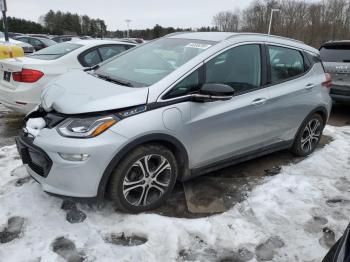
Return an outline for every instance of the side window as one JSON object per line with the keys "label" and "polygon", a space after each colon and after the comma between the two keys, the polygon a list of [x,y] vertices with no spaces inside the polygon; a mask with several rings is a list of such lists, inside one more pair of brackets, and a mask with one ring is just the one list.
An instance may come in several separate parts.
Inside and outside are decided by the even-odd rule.
{"label": "side window", "polygon": [[135,45],[125,45],[125,47],[127,50],[135,47]]}
{"label": "side window", "polygon": [[310,60],[308,55],[305,51],[303,54],[304,66],[304,71],[308,71],[313,65],[312,64],[312,59]]}
{"label": "side window", "polygon": [[244,45],[233,48],[221,54],[209,61],[206,65],[206,83],[217,83],[229,85],[235,89],[236,94],[242,94],[256,89],[261,86],[261,53],[259,45],[251,44],[253,45]]}
{"label": "side window", "polygon": [[179,83],[169,92],[164,96],[164,100],[165,99],[173,98],[186,95],[192,93],[198,89],[199,85],[199,74],[198,70],[196,70],[184,79]]}
{"label": "side window", "polygon": [[35,47],[40,47],[42,45],[41,41],[40,41],[36,39],[30,38],[29,41],[29,43]]}
{"label": "side window", "polygon": [[274,84],[285,81],[291,78],[293,78],[304,73],[306,70],[303,57],[300,51],[288,48],[273,46],[268,46],[268,51],[271,68],[271,83]]}
{"label": "side window", "polygon": [[103,61],[108,59],[126,50],[125,46],[123,45],[111,45],[113,46],[108,46],[100,47],[99,50],[100,53]]}
{"label": "side window", "polygon": [[86,53],[79,58],[81,59],[79,59],[83,66],[88,67],[94,66],[102,61],[97,49],[94,49],[87,53]]}

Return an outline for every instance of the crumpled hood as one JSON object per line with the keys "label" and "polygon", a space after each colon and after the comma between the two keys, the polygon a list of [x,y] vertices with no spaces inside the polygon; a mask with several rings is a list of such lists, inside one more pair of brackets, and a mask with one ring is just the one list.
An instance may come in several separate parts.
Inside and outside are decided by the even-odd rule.
{"label": "crumpled hood", "polygon": [[136,88],[123,86],[100,79],[83,71],[74,71],[65,74],[48,84],[42,94],[41,103],[43,108],[47,111],[55,110],[55,111],[66,114],[75,114],[104,111],[139,105],[146,104],[148,93],[148,87]]}

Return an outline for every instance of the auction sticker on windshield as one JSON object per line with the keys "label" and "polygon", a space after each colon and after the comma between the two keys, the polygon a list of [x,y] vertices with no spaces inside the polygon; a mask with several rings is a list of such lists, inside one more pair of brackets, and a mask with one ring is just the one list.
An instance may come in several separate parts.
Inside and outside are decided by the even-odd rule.
{"label": "auction sticker on windshield", "polygon": [[213,45],[208,44],[198,43],[190,43],[184,47],[196,48],[201,49],[206,49],[212,46]]}

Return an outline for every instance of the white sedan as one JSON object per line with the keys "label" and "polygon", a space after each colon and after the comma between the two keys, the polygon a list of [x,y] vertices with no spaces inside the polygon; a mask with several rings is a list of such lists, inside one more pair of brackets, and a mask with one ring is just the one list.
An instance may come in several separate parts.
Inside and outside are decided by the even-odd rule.
{"label": "white sedan", "polygon": [[91,67],[122,52],[135,46],[133,43],[121,42],[106,40],[82,40],[80,41],[59,43],[36,52],[29,56],[16,58],[5,59],[0,61],[0,102],[8,108],[21,113],[28,113],[39,103],[41,94],[44,87],[47,83],[56,77],[66,72],[73,70],[80,70]]}

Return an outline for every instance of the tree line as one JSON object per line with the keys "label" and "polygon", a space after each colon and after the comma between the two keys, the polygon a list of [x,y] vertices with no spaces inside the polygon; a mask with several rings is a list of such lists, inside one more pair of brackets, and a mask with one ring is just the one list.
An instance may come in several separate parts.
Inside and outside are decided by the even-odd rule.
{"label": "tree line", "polygon": [[87,35],[95,37],[101,37],[105,35],[107,31],[107,27],[103,19],[93,19],[86,15],[73,14],[69,12],[65,12],[57,11],[57,12],[51,10],[43,16],[43,22],[45,27],[53,34],[66,34]]}
{"label": "tree line", "polygon": [[[242,10],[226,11],[221,12],[215,15],[212,20],[213,26],[209,27],[202,27],[194,30],[191,28],[185,28],[163,27],[157,24],[152,28],[130,30],[130,37],[143,38],[148,40],[160,37],[173,32],[190,31],[220,31],[235,32],[239,31],[265,33],[267,32],[272,8],[280,10],[274,13],[271,33],[300,40],[310,45],[317,47],[322,43],[330,40],[345,39],[350,39],[350,0],[321,0],[315,1],[293,0],[254,0],[248,7]],[[8,18],[9,31],[24,33],[74,34],[75,35],[88,35],[94,37],[126,37],[126,30],[108,31],[104,20],[100,19],[93,19],[86,15],[73,14],[69,12],[53,11],[51,10],[41,17],[42,24],[12,17]],[[2,22],[0,28],[2,30]]]}
{"label": "tree line", "polygon": [[311,1],[289,0],[257,0],[245,9],[241,11],[238,10],[221,12],[214,16],[213,21],[214,25],[223,31],[241,31],[263,33],[268,31],[271,9],[277,9],[280,11],[274,13],[271,33],[277,35],[288,37],[300,40],[312,46],[318,47],[323,43],[330,40],[350,39],[350,0],[327,0]]}
{"label": "tree line", "polygon": [[[50,33],[48,29],[40,24],[30,21],[13,17],[9,17],[7,18],[9,30],[10,32],[29,33],[40,33],[38,34],[45,33]],[[0,19],[0,30],[3,31],[3,21],[4,20]]]}

